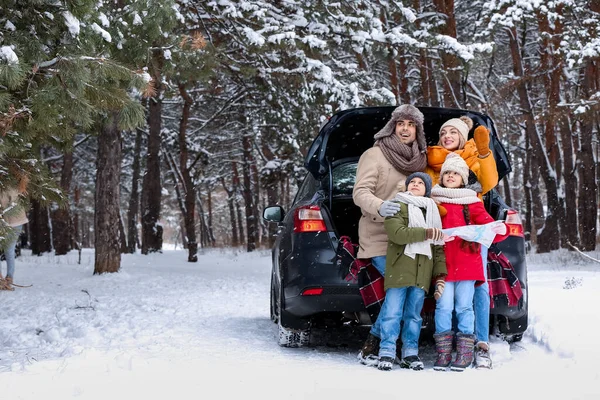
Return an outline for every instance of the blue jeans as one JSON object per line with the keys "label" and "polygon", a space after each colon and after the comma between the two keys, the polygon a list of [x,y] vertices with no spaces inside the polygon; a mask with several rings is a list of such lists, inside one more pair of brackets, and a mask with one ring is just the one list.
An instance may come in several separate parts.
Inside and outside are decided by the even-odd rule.
{"label": "blue jeans", "polygon": [[425,291],[418,287],[410,286],[411,287],[393,288],[389,288],[386,292],[386,296],[381,311],[377,320],[380,324],[381,340],[379,354],[380,357],[396,357],[396,343],[400,333],[400,324],[403,319],[404,323],[402,333],[402,358],[409,356],[418,354],[418,344],[422,323],[421,312],[425,296]]}
{"label": "blue jeans", "polygon": [[452,330],[452,312],[455,311],[458,323],[458,331],[465,334],[473,334],[474,330],[474,318],[473,303],[475,287],[474,287],[475,281],[446,282],[444,291],[441,297],[436,303],[435,319],[436,333],[444,333]]}
{"label": "blue jeans", "polygon": [[488,248],[482,245],[481,248],[481,254],[483,262],[483,268],[485,279],[485,283],[479,286],[475,287],[474,298],[475,330],[476,342],[489,342],[490,303],[489,288],[487,280],[487,260]]}
{"label": "blue jeans", "polygon": [[385,277],[386,257],[387,256],[377,256],[371,258],[371,262],[372,264],[383,277]]}
{"label": "blue jeans", "polygon": [[[384,278],[385,276],[386,256],[377,256],[371,258],[371,263]],[[380,320],[379,315],[375,322],[372,326],[370,332],[373,335],[381,339]],[[381,311],[380,314],[381,316]]]}
{"label": "blue jeans", "polygon": [[6,277],[14,278],[15,262],[15,251],[17,240],[23,226],[18,226],[13,228],[15,236],[8,245],[4,252],[7,266],[7,270]]}

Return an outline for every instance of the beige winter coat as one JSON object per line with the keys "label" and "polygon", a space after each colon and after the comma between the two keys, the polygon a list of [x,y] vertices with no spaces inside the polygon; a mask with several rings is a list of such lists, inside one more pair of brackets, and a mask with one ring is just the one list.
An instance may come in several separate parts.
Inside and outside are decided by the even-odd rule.
{"label": "beige winter coat", "polygon": [[362,214],[359,223],[359,248],[357,258],[369,258],[377,256],[386,256],[388,237],[384,227],[385,218],[379,215],[378,211],[384,200],[390,200],[400,191],[405,191],[405,181],[407,177],[398,171],[387,160],[378,145],[364,152],[359,161],[353,195],[354,203],[361,208]]}
{"label": "beige winter coat", "polygon": [[[3,213],[7,207],[11,207],[18,203],[19,199],[19,194],[16,188],[11,188],[4,192],[0,192],[0,205],[2,208]],[[8,215],[3,216],[3,217],[9,226],[14,227],[22,225],[28,222],[25,210],[22,208],[17,212],[11,212],[9,211]]]}

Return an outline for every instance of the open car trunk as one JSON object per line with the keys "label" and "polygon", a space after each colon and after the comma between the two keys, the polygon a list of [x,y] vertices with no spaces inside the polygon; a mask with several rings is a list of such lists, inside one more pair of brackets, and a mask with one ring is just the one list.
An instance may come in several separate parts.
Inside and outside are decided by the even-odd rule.
{"label": "open car trunk", "polygon": [[[368,107],[343,111],[336,114],[323,126],[308,151],[305,160],[305,168],[317,179],[322,179],[327,177],[333,167],[343,159],[357,158],[374,144],[374,135],[388,122],[395,107]],[[435,145],[439,139],[439,129],[444,122],[451,118],[456,118],[465,115],[473,119],[474,128],[480,125],[486,126],[490,131],[490,148],[495,158],[500,180],[511,171],[509,158],[499,139],[492,119],[484,114],[466,110],[456,109],[425,107],[418,107],[424,115],[424,129],[426,137],[427,145]]]}
{"label": "open car trunk", "polygon": [[352,243],[358,244],[358,224],[361,217],[361,211],[359,207],[355,205],[351,197],[349,198],[338,198],[333,200],[333,204],[327,207],[338,238],[342,236],[350,236]]}

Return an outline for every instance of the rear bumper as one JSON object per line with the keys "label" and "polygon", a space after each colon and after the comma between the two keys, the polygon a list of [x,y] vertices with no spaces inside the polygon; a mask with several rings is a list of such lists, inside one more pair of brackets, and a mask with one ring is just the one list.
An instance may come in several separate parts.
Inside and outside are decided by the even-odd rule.
{"label": "rear bumper", "polygon": [[[306,318],[324,312],[357,312],[364,311],[365,307],[356,282],[345,281],[349,266],[338,265],[334,243],[335,235],[329,232],[314,235],[310,234],[293,234],[293,245],[294,251],[287,257],[281,261],[281,268],[283,288],[283,309],[292,316],[300,318]],[[318,295],[303,295],[305,289],[323,288],[323,292]]]}
{"label": "rear bumper", "polygon": [[323,288],[323,294],[319,295],[302,295],[291,297],[286,297],[285,302],[285,311],[296,317],[303,318],[309,317],[316,314],[326,312],[360,312],[365,310],[364,304],[357,287],[328,286]]}

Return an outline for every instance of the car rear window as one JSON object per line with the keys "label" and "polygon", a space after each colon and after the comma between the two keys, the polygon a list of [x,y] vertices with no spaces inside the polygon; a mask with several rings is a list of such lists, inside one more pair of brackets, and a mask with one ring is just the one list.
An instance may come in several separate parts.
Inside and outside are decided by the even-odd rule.
{"label": "car rear window", "polygon": [[334,197],[345,196],[351,196],[354,187],[357,167],[358,163],[356,162],[352,162],[350,163],[342,164],[335,167],[332,172],[333,180],[333,189],[332,193]]}

